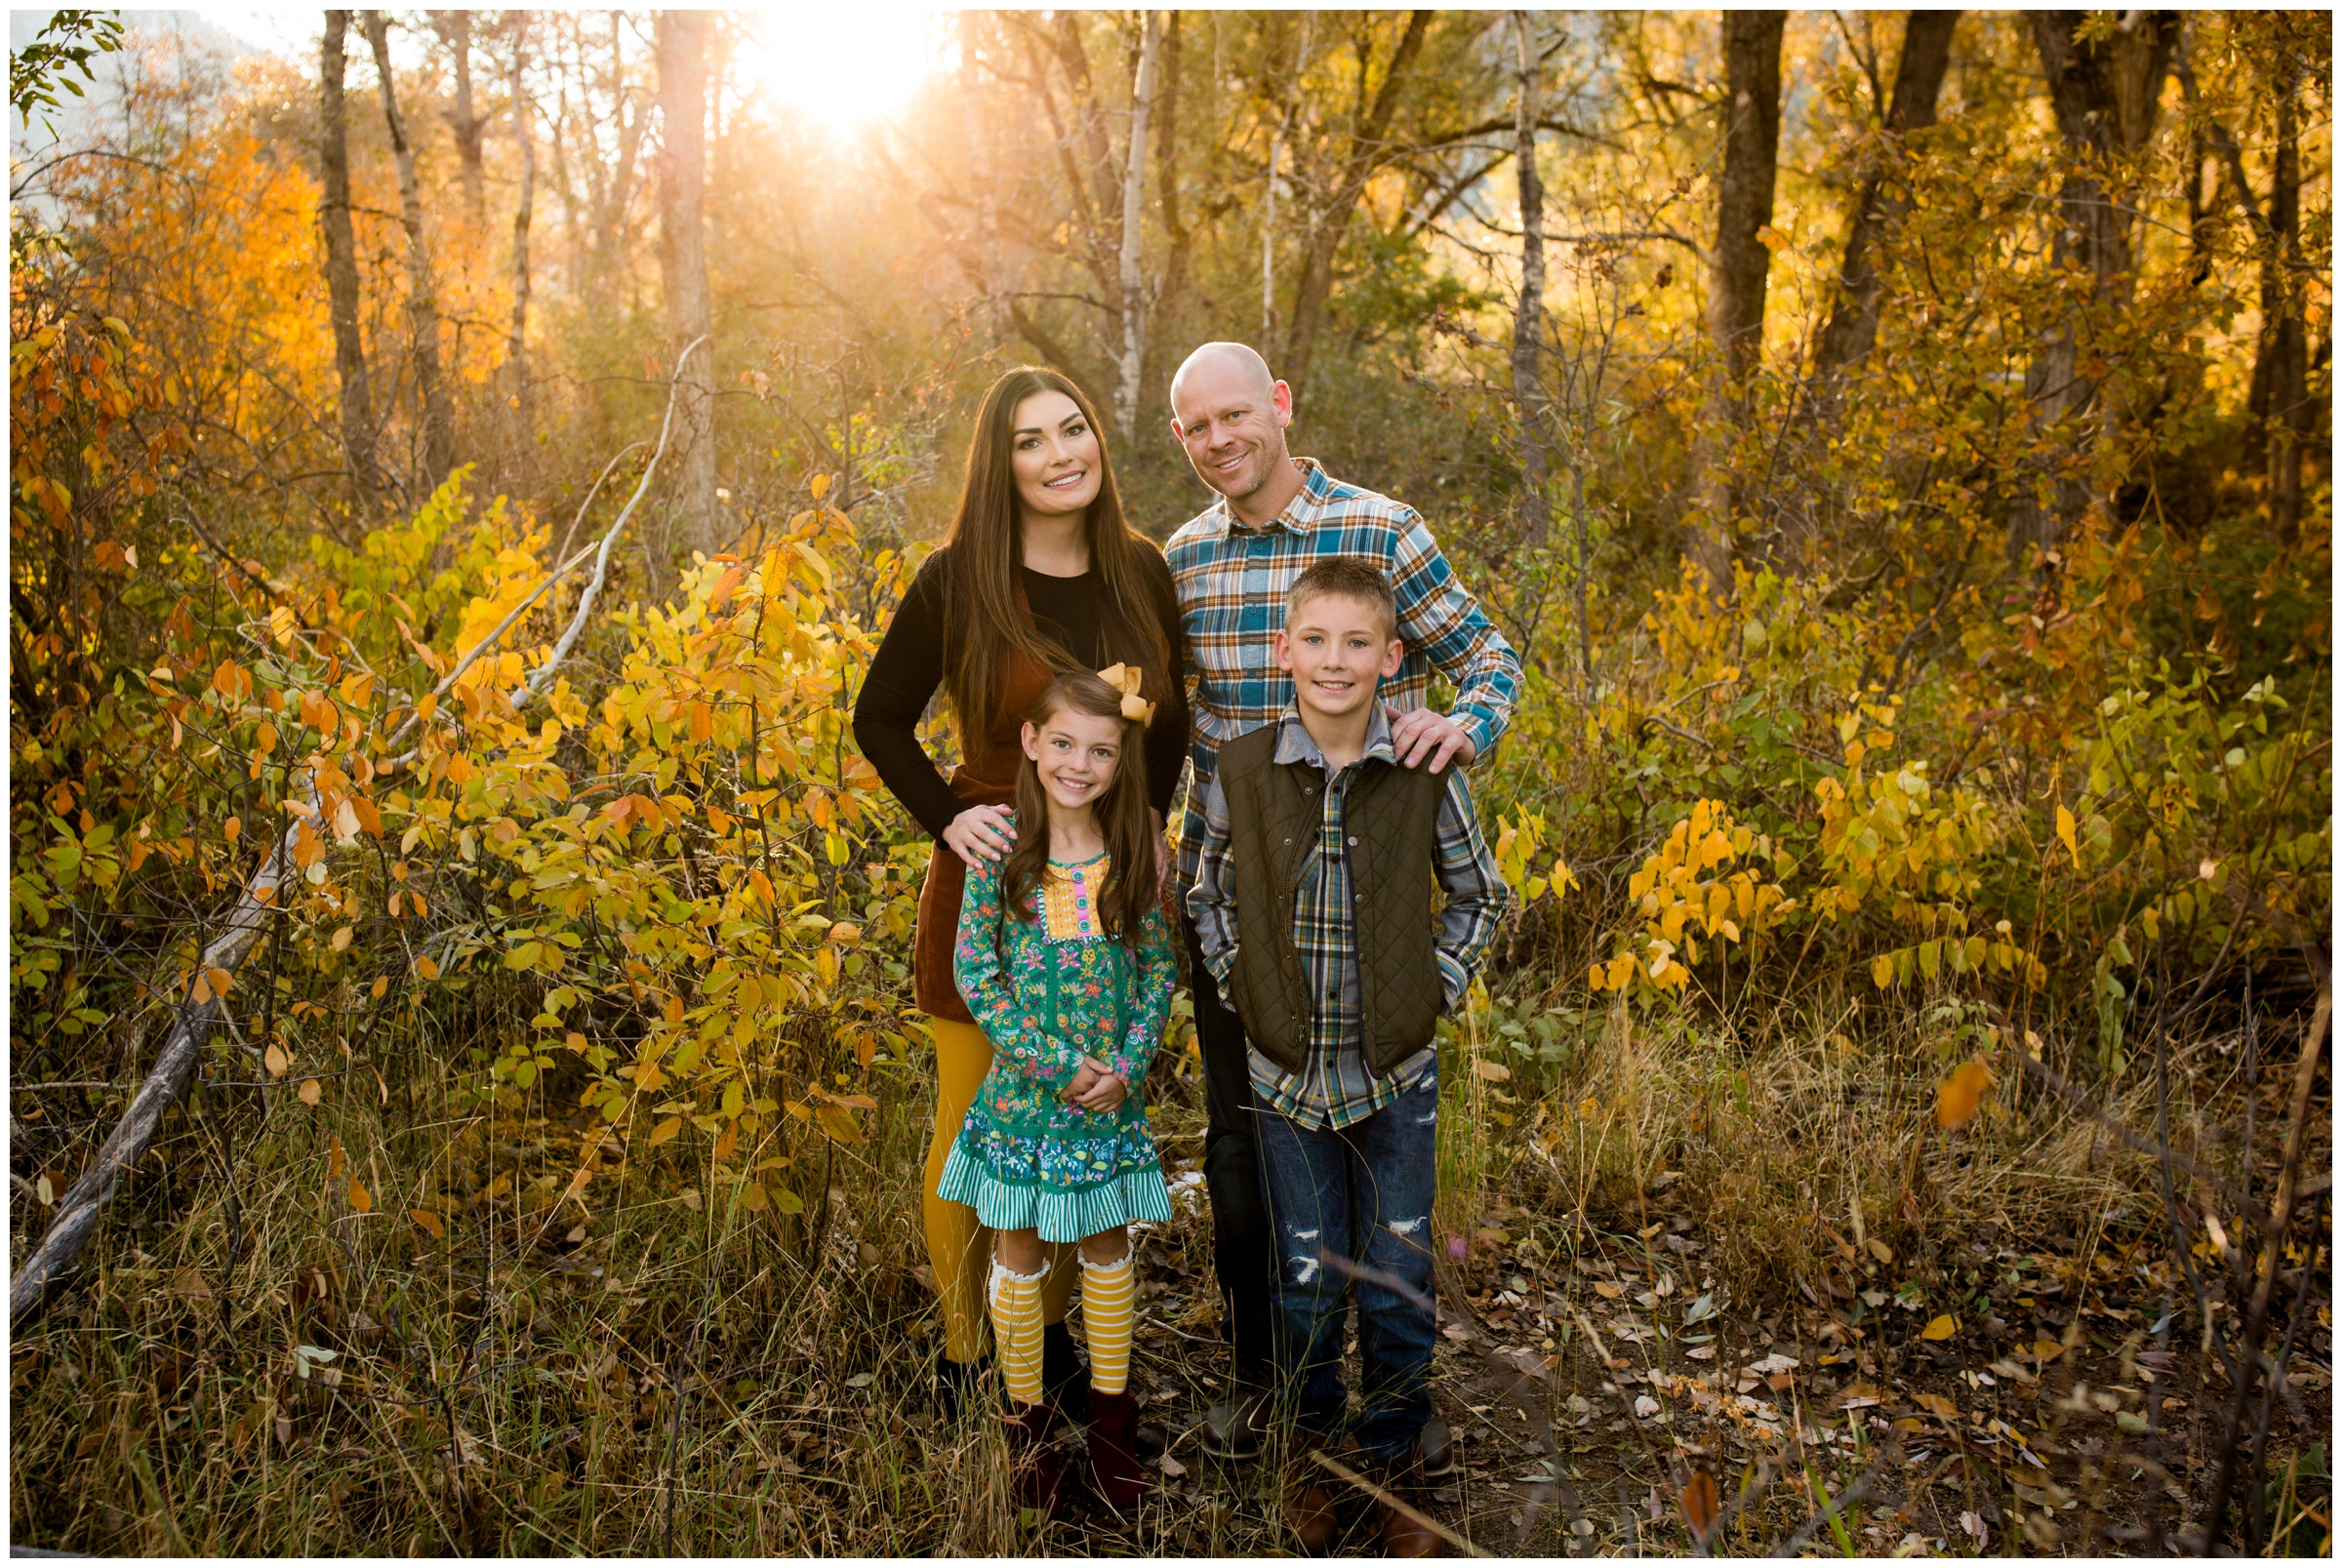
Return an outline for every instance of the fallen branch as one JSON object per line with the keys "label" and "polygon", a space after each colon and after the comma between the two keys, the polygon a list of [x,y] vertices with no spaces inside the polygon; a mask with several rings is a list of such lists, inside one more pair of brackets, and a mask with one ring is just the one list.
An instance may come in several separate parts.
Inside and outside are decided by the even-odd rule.
{"label": "fallen branch", "polygon": [[[182,1001],[156,1062],[92,1163],[60,1201],[40,1241],[12,1280],[11,1323],[20,1323],[63,1277],[128,1171],[145,1154],[167,1110],[185,1089],[203,1046],[224,1016],[225,1002],[216,984],[207,981],[205,1001]],[[197,977],[221,970],[232,977],[274,913],[278,890],[296,876],[292,858],[303,820],[297,817],[284,831],[225,921],[224,930],[202,951]]]}
{"label": "fallen branch", "polygon": [[[292,860],[302,822],[297,814],[225,919],[222,933],[208,945],[156,1062],[90,1166],[61,1198],[38,1245],[11,1280],[11,1324],[21,1322],[64,1278],[128,1170],[140,1161],[157,1134],[163,1115],[186,1089],[200,1052],[216,1028],[230,1024],[222,985],[205,978],[217,970],[232,980],[277,907],[278,891],[298,878]],[[511,698],[516,707],[542,692],[581,636],[587,617],[606,580],[609,557],[620,533],[646,495],[670,434],[676,392],[671,389],[658,448],[627,503],[600,543],[595,573],[569,626],[549,658]],[[442,692],[519,617],[517,610],[473,648],[436,690]],[[707,341],[703,334],[678,354],[675,386],[679,388],[681,364]],[[312,772],[303,776],[313,821],[318,803]],[[563,567],[540,585],[530,604],[569,568]],[[205,1000],[194,1001],[194,979],[204,979]]]}

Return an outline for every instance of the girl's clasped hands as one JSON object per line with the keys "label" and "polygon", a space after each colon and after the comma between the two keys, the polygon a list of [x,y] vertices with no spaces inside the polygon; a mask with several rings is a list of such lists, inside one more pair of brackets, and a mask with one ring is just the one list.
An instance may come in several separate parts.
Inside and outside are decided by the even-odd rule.
{"label": "girl's clasped hands", "polygon": [[1074,1077],[1059,1097],[1066,1104],[1090,1112],[1112,1112],[1119,1109],[1127,1093],[1127,1085],[1108,1065],[1085,1054],[1081,1058]]}

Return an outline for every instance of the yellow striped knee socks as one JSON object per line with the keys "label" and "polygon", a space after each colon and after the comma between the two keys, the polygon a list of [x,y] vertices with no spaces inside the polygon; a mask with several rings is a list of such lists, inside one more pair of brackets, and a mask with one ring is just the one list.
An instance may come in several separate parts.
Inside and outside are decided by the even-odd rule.
{"label": "yellow striped knee socks", "polygon": [[1047,1267],[1030,1275],[1013,1271],[995,1260],[989,1281],[989,1300],[1003,1379],[1010,1397],[1022,1405],[1038,1404],[1043,1397],[1043,1317],[1042,1296]]}
{"label": "yellow striped knee socks", "polygon": [[1135,1311],[1135,1254],[1127,1251],[1121,1259],[1104,1266],[1082,1259],[1082,1296],[1092,1387],[1103,1393],[1121,1393],[1127,1388]]}

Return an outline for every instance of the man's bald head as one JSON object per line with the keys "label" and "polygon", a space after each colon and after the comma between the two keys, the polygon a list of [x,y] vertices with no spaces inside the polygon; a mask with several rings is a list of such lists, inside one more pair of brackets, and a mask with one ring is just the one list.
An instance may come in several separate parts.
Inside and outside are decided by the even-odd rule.
{"label": "man's bald head", "polygon": [[1241,390],[1266,401],[1272,395],[1275,381],[1265,359],[1249,345],[1233,342],[1213,342],[1200,345],[1189,355],[1171,381],[1170,395],[1174,420],[1182,419],[1182,389],[1190,385],[1208,383],[1216,389]]}
{"label": "man's bald head", "polygon": [[1171,384],[1173,426],[1200,480],[1229,499],[1232,511],[1249,526],[1274,516],[1298,492],[1302,481],[1286,446],[1285,429],[1291,419],[1291,389],[1273,378],[1263,356],[1242,342],[1217,342],[1198,346],[1182,364]]}

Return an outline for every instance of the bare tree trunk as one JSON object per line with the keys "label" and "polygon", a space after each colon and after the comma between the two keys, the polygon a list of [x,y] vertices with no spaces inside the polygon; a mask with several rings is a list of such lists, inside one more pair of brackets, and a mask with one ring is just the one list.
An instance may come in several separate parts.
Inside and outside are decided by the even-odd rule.
{"label": "bare tree trunk", "polygon": [[1533,550],[1544,546],[1550,529],[1547,400],[1542,376],[1543,319],[1546,273],[1544,246],[1544,193],[1537,159],[1536,130],[1539,111],[1539,60],[1535,46],[1531,12],[1510,12],[1516,58],[1516,96],[1514,137],[1517,201],[1523,234],[1520,281],[1511,357],[1513,385],[1519,422],[1522,459],[1521,500],[1524,546]]}
{"label": "bare tree trunk", "polygon": [[[1887,190],[1887,168],[1883,159],[1866,171],[1853,206],[1838,284],[1839,296],[1813,353],[1815,382],[1824,384],[1839,371],[1867,355],[1876,338],[1878,318],[1878,248],[1910,205],[1907,194]],[[1941,87],[1949,65],[1951,48],[1959,11],[1913,11],[1908,15],[1901,56],[1883,129],[1897,141],[1935,123]]]}
{"label": "bare tree trunk", "polygon": [[1786,11],[1731,11],[1723,14],[1727,122],[1718,198],[1717,233],[1710,274],[1710,325],[1719,358],[1716,384],[1704,420],[1701,514],[1693,526],[1692,555],[1706,575],[1710,591],[1721,599],[1731,593],[1735,521],[1745,499],[1730,478],[1725,453],[1745,424],[1747,383],[1761,360],[1770,251],[1759,236],[1772,216],[1777,168],[1780,55]]}
{"label": "bare tree trunk", "polygon": [[430,13],[433,23],[450,49],[453,62],[454,100],[447,117],[459,156],[459,172],[465,197],[466,211],[476,232],[484,232],[486,224],[482,166],[482,138],[487,120],[476,111],[471,67],[471,12],[463,10]]}
{"label": "bare tree trunk", "polygon": [[989,117],[979,82],[977,63],[980,58],[982,13],[970,8],[959,13],[961,60],[959,79],[964,146],[968,160],[970,200],[973,213],[974,269],[987,333],[995,343],[1001,338],[1004,314],[1001,303],[1000,254],[996,174],[991,153]]}
{"label": "bare tree trunk", "polygon": [[1126,443],[1134,436],[1145,352],[1148,303],[1143,265],[1146,162],[1151,121],[1156,93],[1161,29],[1159,13],[1149,9],[1142,14],[1140,50],[1134,81],[1129,134],[1123,172],[1119,254],[1120,318],[1122,341],[1113,404],[1117,432]]}
{"label": "bare tree trunk", "polygon": [[1314,215],[1304,250],[1295,302],[1281,366],[1275,367],[1296,389],[1306,382],[1317,335],[1332,286],[1334,261],[1358,202],[1374,173],[1400,151],[1390,142],[1389,129],[1424,42],[1433,13],[1419,9],[1409,13],[1407,27],[1394,51],[1369,107],[1351,128],[1348,152],[1325,203]]}
{"label": "bare tree trunk", "polygon": [[414,153],[397,101],[384,12],[373,10],[365,13],[365,24],[378,71],[384,110],[397,169],[407,245],[410,318],[423,424],[424,467],[428,486],[435,489],[454,465],[453,417],[442,376],[438,338],[439,322]]}
{"label": "bare tree trunk", "polygon": [[1273,351],[1275,317],[1274,247],[1279,168],[1285,133],[1285,118],[1281,117],[1272,137],[1265,185],[1261,242],[1261,350],[1265,357]]}
{"label": "bare tree trunk", "polygon": [[2261,440],[2265,442],[2273,532],[2281,545],[2290,546],[2298,538],[2304,451],[2316,423],[2308,390],[2308,343],[2302,305],[2300,221],[2301,161],[2296,99],[2301,71],[2288,51],[2274,88],[2276,145],[2262,267],[2261,302],[2264,330],[2251,383],[2250,411],[2260,422]]}
{"label": "bare tree trunk", "polygon": [[2096,382],[2081,371],[2074,319],[2092,302],[2125,302],[2129,296],[2130,214],[2108,190],[2102,178],[2145,146],[2153,132],[2160,90],[2178,31],[2174,13],[2125,12],[2108,38],[2085,43],[2077,39],[2080,13],[2029,12],[2029,17],[2061,137],[2073,163],[2060,191],[2050,261],[2059,272],[2076,267],[2089,279],[2090,301],[2072,301],[2073,311],[2047,331],[2024,383],[2033,430],[2054,447],[2067,449],[2048,458],[2055,501],[2043,507],[2032,478],[2019,475],[2010,499],[2008,550],[2013,562],[2025,565],[2034,551],[2054,546],[2091,504],[2090,481],[2065,459],[2070,450],[2111,432],[2115,411],[2101,405]]}
{"label": "bare tree trunk", "polygon": [[349,11],[327,11],[320,57],[320,156],[323,187],[319,207],[339,382],[341,438],[355,499],[361,513],[372,513],[377,488],[373,452],[374,419],[360,325],[361,299],[352,221],[345,110],[345,45]]}
{"label": "bare tree trunk", "polygon": [[1181,84],[1182,45],[1181,13],[1175,8],[1166,14],[1155,122],[1151,141],[1156,159],[1158,199],[1167,243],[1164,266],[1153,308],[1159,313],[1170,306],[1184,288],[1191,250],[1191,235],[1183,217],[1177,174],[1178,111]]}
{"label": "bare tree trunk", "polygon": [[[711,312],[706,255],[705,217],[707,38],[707,13],[665,10],[658,15],[656,38],[661,122],[660,187],[662,278],[666,328],[673,349],[708,334]],[[676,464],[679,543],[704,553],[714,554],[722,542],[717,503],[710,352],[680,374]]]}
{"label": "bare tree trunk", "polygon": [[520,180],[512,225],[511,282],[512,303],[506,361],[516,462],[526,462],[533,444],[533,390],[530,383],[526,333],[531,291],[530,240],[537,168],[531,102],[523,86],[529,12],[515,11],[508,14],[512,34],[512,58],[508,81],[513,129],[521,156]]}

